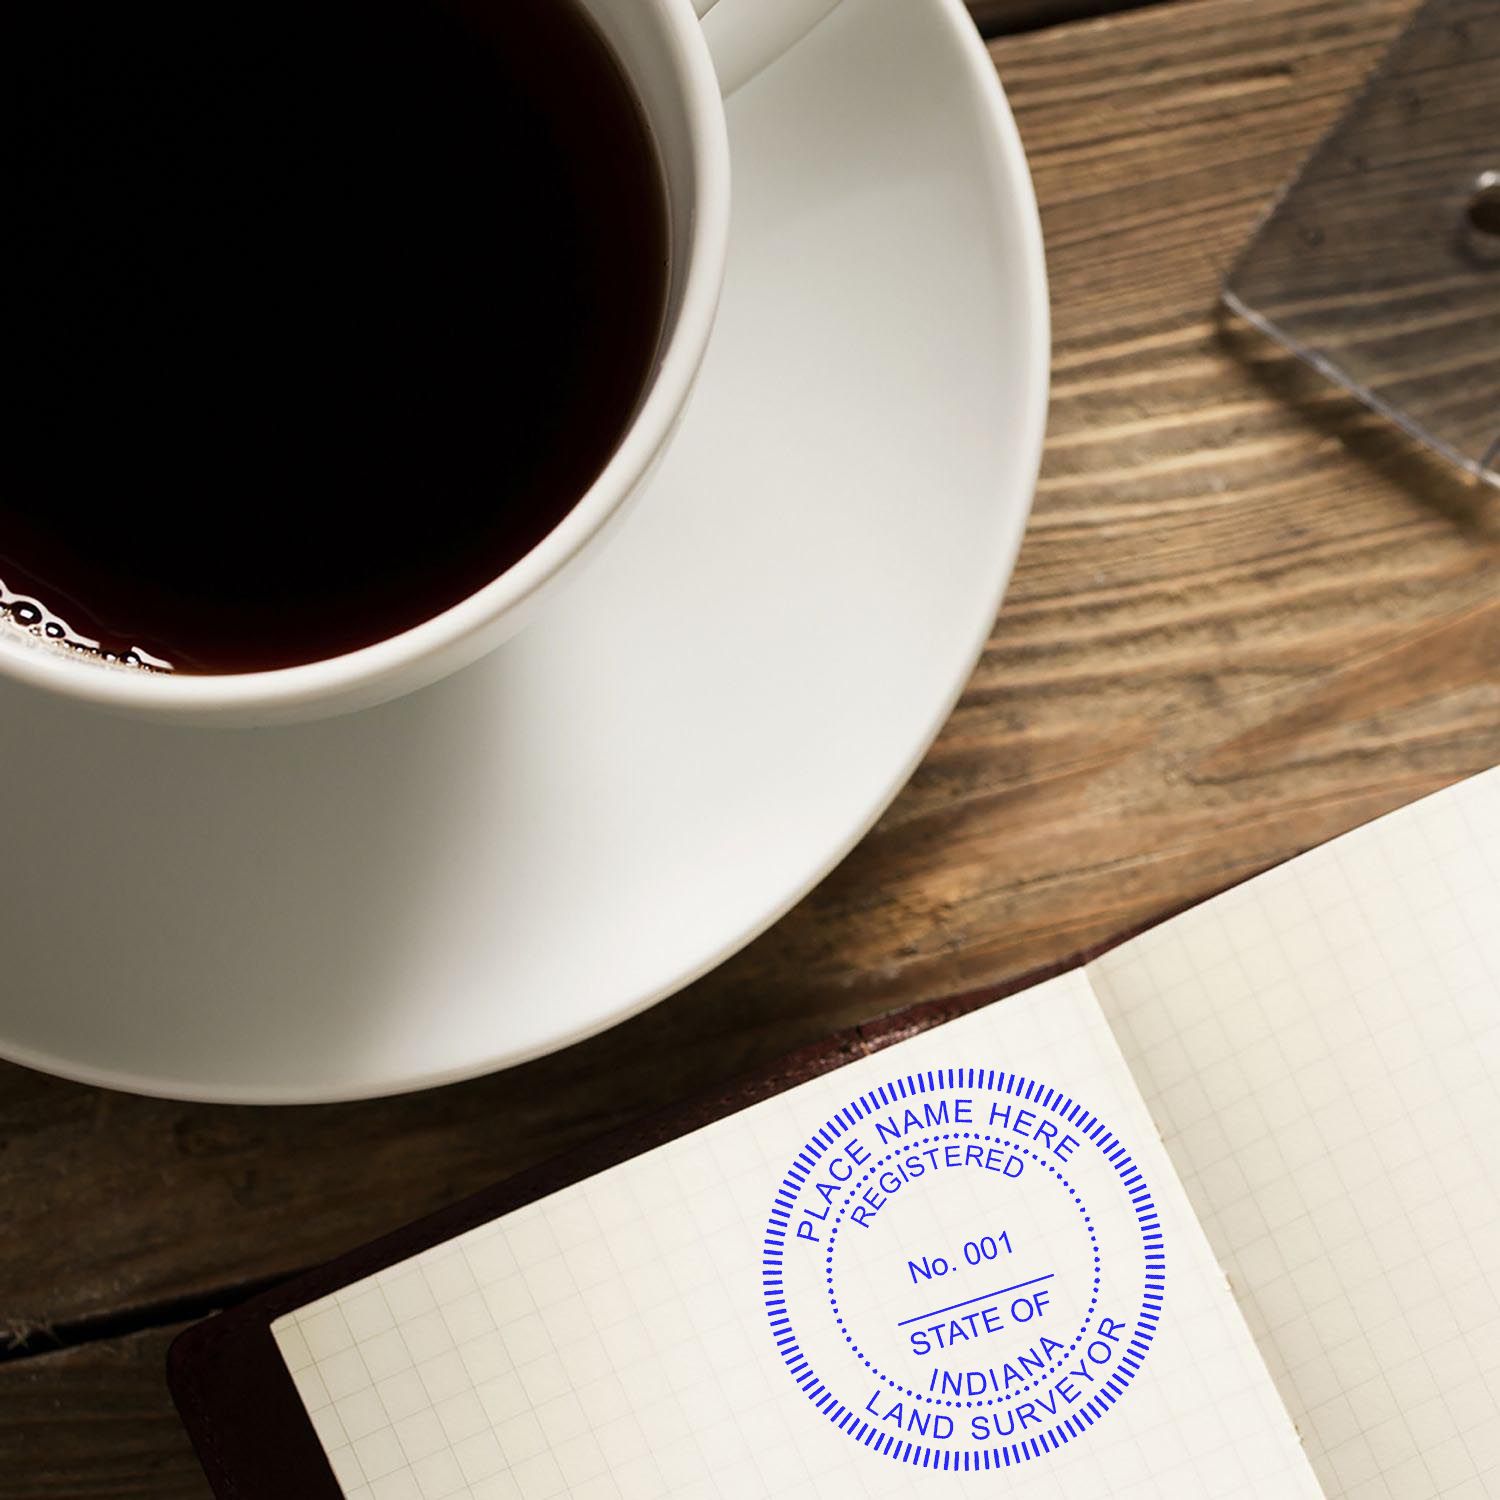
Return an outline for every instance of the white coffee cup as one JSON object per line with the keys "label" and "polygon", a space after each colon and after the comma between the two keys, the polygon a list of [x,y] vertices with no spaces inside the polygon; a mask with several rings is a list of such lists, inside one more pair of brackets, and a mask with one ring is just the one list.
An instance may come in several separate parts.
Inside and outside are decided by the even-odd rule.
{"label": "white coffee cup", "polygon": [[412,628],[354,652],[279,670],[205,675],[153,671],[109,662],[7,621],[0,624],[0,675],[77,701],[160,720],[231,727],[272,725],[354,711],[412,691],[473,662],[524,626],[605,542],[665,452],[687,402],[709,340],[724,272],[730,208],[729,157],[723,98],[803,37],[839,0],[578,0],[607,39],[631,81],[658,148],[666,181],[670,266],[666,308],[656,367],[634,419],[607,465],[565,518],[523,558],[469,597]]}

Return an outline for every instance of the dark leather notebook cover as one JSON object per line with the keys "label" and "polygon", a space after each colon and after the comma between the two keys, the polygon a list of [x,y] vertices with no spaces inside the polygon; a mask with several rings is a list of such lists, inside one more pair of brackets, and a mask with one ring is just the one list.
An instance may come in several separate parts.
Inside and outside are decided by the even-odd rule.
{"label": "dark leather notebook cover", "polygon": [[222,1500],[342,1500],[342,1493],[270,1332],[270,1323],[285,1313],[481,1224],[783,1091],[1077,966],[1081,960],[1039,971],[1005,986],[922,1004],[835,1035],[717,1093],[639,1121],[402,1228],[184,1331],[168,1350],[168,1385],[216,1495]]}

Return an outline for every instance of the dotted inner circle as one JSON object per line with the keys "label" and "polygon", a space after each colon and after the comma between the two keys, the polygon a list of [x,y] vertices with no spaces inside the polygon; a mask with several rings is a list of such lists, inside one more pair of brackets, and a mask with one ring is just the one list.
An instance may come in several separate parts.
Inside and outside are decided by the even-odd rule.
{"label": "dotted inner circle", "polygon": [[[1114,1406],[1145,1360],[1160,1321],[1165,1290],[1165,1250],[1160,1221],[1149,1187],[1124,1144],[1091,1111],[1061,1091],[1022,1076],[989,1067],[947,1067],[901,1075],[858,1096],[828,1119],[797,1153],[779,1187],[767,1223],[762,1262],[762,1289],[771,1332],[779,1357],[809,1402],[852,1442],[908,1466],[955,1471],[1007,1469],[1045,1456],[1081,1436]],[[797,1330],[795,1300],[787,1284],[787,1260],[797,1239],[793,1217],[820,1164],[867,1120],[902,1103],[959,1089],[1009,1096],[1068,1125],[1125,1194],[1139,1237],[1136,1266],[1141,1281],[1128,1334],[1109,1370],[1056,1420],[1035,1430],[995,1429],[994,1435],[950,1444],[952,1431],[932,1442],[925,1425],[907,1421],[896,1431],[851,1405],[821,1377]],[[843,1322],[832,1280],[833,1248],[846,1210],[839,1211],[819,1266],[824,1273],[824,1287],[846,1347],[886,1385],[931,1407],[1001,1406],[1023,1390],[981,1401],[942,1400],[906,1388],[878,1370],[859,1349]],[[1093,1291],[1083,1331],[1057,1363],[1075,1351],[1094,1320],[1100,1295],[1101,1267],[1095,1224],[1073,1185],[1045,1160],[1084,1216],[1094,1258]],[[999,1135],[957,1131],[929,1133],[919,1144],[967,1139],[994,1141],[1039,1161],[1037,1154]],[[907,1141],[881,1158],[847,1192],[857,1191],[886,1164],[919,1148]],[[975,1412],[972,1421],[1003,1420]],[[931,1411],[927,1421],[945,1420],[947,1415]]]}
{"label": "dotted inner circle", "polygon": [[905,1386],[888,1376],[866,1356],[845,1325],[833,1286],[832,1261],[840,1224],[847,1215],[841,1208],[833,1222],[825,1258],[825,1271],[828,1297],[838,1325],[851,1351],[877,1376],[896,1391],[935,1406],[961,1408],[1004,1404],[1045,1383],[1054,1371],[1074,1352],[1088,1331],[1098,1302],[1101,1277],[1100,1254],[1093,1222],[1079,1194],[1064,1175],[1034,1151],[1004,1137],[978,1131],[954,1131],[910,1141],[875,1161],[866,1172],[846,1189],[846,1202],[887,1163],[932,1143],[961,1139],[990,1141],[1033,1159],[1055,1176],[1073,1200],[1083,1218],[1091,1244],[1093,1275],[1090,1300],[1077,1336],[1057,1358],[1034,1381],[987,1399],[962,1401],[938,1398]]}

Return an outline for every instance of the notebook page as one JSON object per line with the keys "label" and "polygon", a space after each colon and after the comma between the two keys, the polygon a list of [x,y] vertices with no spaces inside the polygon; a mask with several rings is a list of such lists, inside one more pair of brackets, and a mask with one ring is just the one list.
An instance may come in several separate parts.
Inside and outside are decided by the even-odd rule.
{"label": "notebook page", "polygon": [[1386,817],[1206,903],[1091,964],[1089,977],[1329,1496],[1350,1500],[1476,1500],[1500,1495],[1500,768]]}
{"label": "notebook page", "polygon": [[1087,983],[1075,973],[847,1066],[433,1248],[276,1321],[272,1331],[348,1500],[730,1497],[993,1496],[1045,1500],[1296,1500],[1320,1493],[1279,1399],[1200,1233]]}

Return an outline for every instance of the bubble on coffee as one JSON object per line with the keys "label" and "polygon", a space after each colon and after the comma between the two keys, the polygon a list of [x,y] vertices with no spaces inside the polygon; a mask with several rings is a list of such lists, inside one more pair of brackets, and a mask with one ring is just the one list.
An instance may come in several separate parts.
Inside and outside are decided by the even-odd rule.
{"label": "bubble on coffee", "polygon": [[662,163],[635,89],[582,0],[260,0],[252,6],[71,0],[0,8],[0,53],[10,65],[0,99],[8,275],[0,286],[9,395],[0,412],[0,577],[63,641],[108,660],[169,661],[177,676],[272,671],[343,656],[411,631],[485,589],[553,534],[611,461],[652,380],[667,307],[670,240]]}
{"label": "bubble on coffee", "polygon": [[33,638],[110,665],[117,665],[153,673],[173,671],[171,663],[137,646],[118,651],[108,649],[103,643],[76,630],[33,597],[10,591],[0,578],[0,626],[22,631]]}

